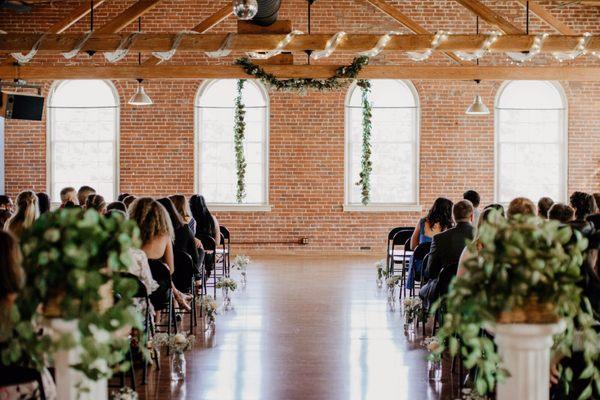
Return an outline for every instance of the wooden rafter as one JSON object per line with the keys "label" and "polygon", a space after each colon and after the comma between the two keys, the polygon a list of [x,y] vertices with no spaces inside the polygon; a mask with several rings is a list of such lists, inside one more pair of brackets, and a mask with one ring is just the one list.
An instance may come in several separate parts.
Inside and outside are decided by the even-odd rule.
{"label": "wooden rafter", "polygon": [[[46,33],[51,33],[58,34],[62,33],[74,24],[86,16],[90,13],[91,9],[90,5],[86,2],[72,10],[66,17],[57,22],[48,29]],[[105,0],[96,0],[93,4],[94,9],[95,9],[107,1]]]}
{"label": "wooden rafter", "polygon": [[[192,30],[199,33],[203,33],[209,30],[213,27],[218,24],[232,14],[232,8],[230,2],[220,9],[205,19],[193,28]],[[159,64],[159,58],[153,57],[146,60],[143,64],[145,66],[150,66]]]}
{"label": "wooden rafter", "polygon": [[[231,50],[243,52],[256,51],[266,51],[274,48],[286,36],[283,34],[234,34],[231,43]],[[228,34],[197,34],[187,36],[180,42],[179,50],[185,52],[202,52],[219,50]],[[170,50],[173,41],[177,34],[153,33],[141,33],[132,44],[130,50],[145,53]],[[434,35],[403,35],[392,37],[385,51],[423,51],[429,49]],[[71,50],[81,38],[81,34],[52,34],[46,36],[39,47],[39,54],[55,54]],[[28,51],[39,38],[39,34],[9,34],[0,35],[0,53],[22,52]],[[439,51],[474,51],[480,48],[481,43],[488,35],[450,35],[447,40],[441,43],[438,48]],[[501,35],[490,48],[490,52],[526,51],[530,48],[536,35]],[[348,34],[339,45],[336,51],[358,52],[368,50],[375,46],[380,38],[380,34]],[[285,49],[289,51],[322,50],[333,34],[298,35]],[[128,34],[98,34],[90,38],[85,47],[85,51],[114,51]],[[541,52],[571,51],[578,43],[582,36],[548,35]],[[590,37],[587,48],[592,51],[600,51],[600,35]]]}
{"label": "wooden rafter", "polygon": [[95,31],[98,34],[107,34],[120,32],[123,29],[156,6],[161,0],[139,0],[114,18],[109,22]]}
{"label": "wooden rafter", "polygon": [[[412,79],[435,80],[529,80],[533,79],[575,81],[600,81],[600,67],[572,67],[568,66],[552,67],[523,66],[519,67],[511,66],[408,66],[367,66],[360,72],[360,77],[366,79]],[[90,66],[86,67],[74,66],[35,66],[0,66],[0,79],[20,79],[43,80],[68,79],[104,79],[127,80],[140,78],[147,79],[207,79],[228,78],[232,79],[248,77],[240,67],[219,65],[203,66],[176,66],[172,65],[144,66]],[[263,65],[264,69],[281,78],[326,78],[332,76],[340,65]]]}
{"label": "wooden rafter", "polygon": [[[417,34],[430,34],[430,32],[415,21],[391,5],[382,0],[365,0],[370,4],[381,11],[400,23],[413,32]],[[450,53],[444,53],[449,57],[455,61],[462,65],[469,65],[470,63],[464,61],[454,54]]]}
{"label": "wooden rafter", "polygon": [[525,32],[512,24],[499,14],[480,2],[479,0],[454,0],[475,14],[491,25],[502,31],[503,33],[517,35],[522,34]]}
{"label": "wooden rafter", "polygon": [[558,32],[564,35],[575,35],[578,33],[572,29],[567,25],[555,17],[552,13],[535,1],[529,0],[516,0],[524,6],[527,6],[527,2],[530,11],[532,12]]}

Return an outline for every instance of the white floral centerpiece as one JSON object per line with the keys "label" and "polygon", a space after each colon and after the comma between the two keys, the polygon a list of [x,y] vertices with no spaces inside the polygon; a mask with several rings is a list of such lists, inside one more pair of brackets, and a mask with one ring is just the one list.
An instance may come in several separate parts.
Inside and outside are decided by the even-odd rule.
{"label": "white floral centerpiece", "polygon": [[114,391],[111,396],[111,400],[138,400],[139,398],[138,393],[129,387],[124,387],[117,390],[119,391]]}
{"label": "white floral centerpiece", "polygon": [[242,286],[245,286],[247,281],[247,267],[250,263],[251,261],[249,257],[245,255],[241,254],[238,254],[235,258],[233,262],[234,265],[236,269],[240,271],[241,275],[241,282]]}
{"label": "white floral centerpiece", "polygon": [[184,356],[184,352],[191,349],[195,342],[195,335],[187,335],[180,333],[170,335],[166,333],[157,333],[152,340],[153,346],[159,347],[166,346],[172,354],[171,363],[171,380],[175,382],[185,380],[186,372],[186,361]]}
{"label": "white floral centerpiece", "polygon": [[381,288],[383,284],[383,278],[387,275],[386,272],[386,261],[385,259],[381,259],[375,263],[375,265],[377,276],[376,280],[377,288]]}
{"label": "white floral centerpiece", "polygon": [[388,292],[387,293],[387,301],[390,311],[395,311],[396,307],[396,288],[400,281],[401,276],[395,275],[397,276],[391,276],[386,279],[386,284]]}
{"label": "white floral centerpiece", "polygon": [[439,339],[435,336],[425,338],[422,343],[430,354],[428,358],[428,366],[429,378],[437,382],[441,381],[442,375],[442,363],[441,354],[438,350],[440,347]]}
{"label": "white floral centerpiece", "polygon": [[202,312],[206,319],[207,323],[207,328],[214,325],[216,318],[218,306],[216,301],[210,296],[206,296],[202,298],[201,304],[201,308]]}
{"label": "white floral centerpiece", "polygon": [[216,288],[222,289],[223,299],[223,310],[227,311],[233,308],[231,302],[230,292],[235,291],[237,287],[237,283],[234,279],[230,278],[220,278],[216,284]]}
{"label": "white floral centerpiece", "polygon": [[412,297],[408,297],[404,299],[403,304],[404,308],[404,312],[405,328],[410,331],[414,328],[413,323],[419,319],[421,315],[422,311],[422,302],[419,296],[414,296]]}

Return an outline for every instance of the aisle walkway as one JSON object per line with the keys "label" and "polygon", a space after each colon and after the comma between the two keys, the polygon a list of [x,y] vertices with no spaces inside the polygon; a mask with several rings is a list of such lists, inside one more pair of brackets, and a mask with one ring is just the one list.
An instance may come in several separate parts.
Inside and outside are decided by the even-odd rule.
{"label": "aisle walkway", "polygon": [[255,258],[249,269],[249,280],[246,290],[238,289],[233,298],[235,310],[218,316],[216,333],[213,337],[198,341],[195,349],[187,354],[188,374],[186,382],[178,387],[170,385],[166,359],[158,376],[151,370],[149,384],[137,390],[148,399],[171,399],[250,400],[375,400],[400,399],[421,400],[453,397],[439,394],[450,390],[448,383],[437,388],[427,380],[426,353],[418,343],[410,344],[405,338],[399,313],[391,313],[386,310],[385,294],[377,290],[374,283],[374,259],[362,257],[312,258],[280,256]]}

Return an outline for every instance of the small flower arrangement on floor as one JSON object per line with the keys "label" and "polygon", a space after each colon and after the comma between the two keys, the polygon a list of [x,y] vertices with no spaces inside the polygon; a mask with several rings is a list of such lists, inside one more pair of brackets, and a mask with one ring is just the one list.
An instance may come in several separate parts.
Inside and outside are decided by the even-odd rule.
{"label": "small flower arrangement on floor", "polygon": [[240,271],[241,275],[241,283],[244,288],[246,286],[247,278],[247,266],[248,266],[250,262],[250,258],[245,255],[239,254],[235,257],[234,261],[234,265],[236,269]]}
{"label": "small flower arrangement on floor", "polygon": [[186,351],[190,350],[195,342],[195,335],[187,335],[180,333],[170,335],[166,333],[157,333],[152,340],[152,343],[155,348],[159,348],[165,346],[169,347],[169,350],[175,353],[182,353]]}
{"label": "small flower arrangement on floor", "polygon": [[117,391],[113,391],[111,395],[111,400],[138,400],[138,393],[129,387],[124,387],[122,388],[121,388]]}
{"label": "small flower arrangement on floor", "polygon": [[221,289],[226,288],[230,290],[231,291],[235,291],[237,287],[237,283],[234,279],[230,278],[220,278],[216,284],[216,288]]}
{"label": "small flower arrangement on floor", "polygon": [[462,391],[461,400],[486,400],[490,399],[486,396],[482,396],[480,395],[475,391],[473,390],[468,388],[463,388]]}
{"label": "small flower arrangement on floor", "polygon": [[202,312],[206,317],[210,323],[214,323],[216,319],[218,305],[216,301],[210,296],[202,297],[201,306]]}
{"label": "small flower arrangement on floor", "polygon": [[397,275],[396,276],[392,276],[387,278],[385,282],[388,289],[389,290],[395,289],[395,288],[399,283],[401,276]]}
{"label": "small flower arrangement on floor", "polygon": [[419,296],[414,296],[405,298],[403,302],[405,319],[405,324],[412,324],[416,319],[420,318],[422,311],[422,302]]}
{"label": "small flower arrangement on floor", "polygon": [[386,275],[387,277],[386,270],[386,261],[385,259],[381,259],[375,263],[376,272],[377,274],[376,283],[378,288],[381,288],[383,283],[383,279]]}
{"label": "small flower arrangement on floor", "polygon": [[422,343],[425,348],[432,354],[436,352],[440,345],[439,340],[437,337],[433,336],[434,337],[428,337],[424,339]]}

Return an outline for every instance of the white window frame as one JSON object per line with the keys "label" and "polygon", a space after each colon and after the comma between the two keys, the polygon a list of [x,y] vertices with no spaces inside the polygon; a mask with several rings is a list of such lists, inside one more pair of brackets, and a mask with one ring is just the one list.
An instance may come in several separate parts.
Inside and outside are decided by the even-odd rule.
{"label": "white window frame", "polygon": [[[260,204],[214,203],[207,203],[211,210],[229,212],[229,211],[252,212],[270,212],[272,208],[269,202],[269,191],[270,183],[269,179],[270,131],[270,100],[268,92],[262,83],[252,79],[252,83],[256,85],[262,95],[265,102],[265,116],[264,123],[265,135],[262,148],[264,161],[263,165],[264,183],[263,191],[264,203]],[[200,150],[202,143],[200,136],[200,107],[199,103],[201,98],[208,88],[220,79],[211,79],[203,82],[198,89],[195,97],[194,106],[194,192],[198,193],[201,187],[201,178],[200,169],[202,152]]]}
{"label": "white window frame", "polygon": [[[557,90],[561,98],[563,106],[563,117],[562,125],[563,145],[560,153],[562,168],[559,169],[561,175],[560,180],[561,185],[560,189],[561,193],[561,198],[553,200],[556,202],[567,202],[568,192],[568,176],[569,164],[568,153],[569,141],[568,126],[569,116],[568,99],[562,86],[558,81],[540,80],[549,83]],[[509,80],[502,83],[496,94],[494,104],[494,202],[500,202],[500,146],[499,136],[500,130],[500,120],[498,104],[504,91],[508,85],[515,80]],[[538,199],[529,199],[537,203]],[[507,205],[507,203],[502,204]]]}
{"label": "white window frame", "polygon": [[[69,79],[55,81],[52,85],[49,92],[47,104],[46,117],[47,126],[46,127],[46,186],[49,194],[54,193],[53,188],[52,162],[53,158],[52,151],[52,116],[51,107],[52,98],[60,85]],[[109,80],[97,79],[102,81],[109,86],[114,96],[116,107],[115,125],[116,132],[113,150],[115,155],[114,160],[114,186],[115,200],[119,193],[120,183],[120,113],[121,109],[120,98],[118,91],[113,83]],[[60,199],[52,199],[52,206],[61,205]]]}
{"label": "white window frame", "polygon": [[350,127],[349,106],[352,95],[357,87],[356,81],[351,85],[346,93],[344,105],[345,118],[344,139],[345,152],[344,173],[344,201],[343,210],[346,212],[420,212],[424,209],[420,203],[420,142],[421,112],[420,99],[419,94],[413,83],[409,80],[398,80],[405,84],[409,89],[415,102],[416,114],[415,139],[413,145],[413,149],[415,156],[415,172],[414,180],[415,202],[409,203],[370,203],[366,205],[361,204],[349,203],[350,191],[355,185],[355,181],[359,178],[351,175],[350,170],[349,137]]}

